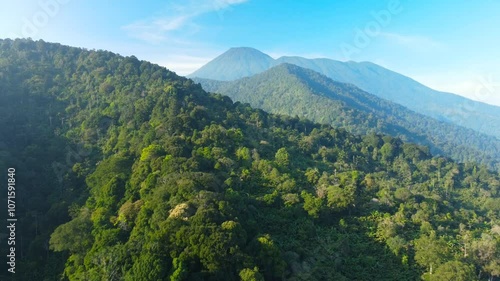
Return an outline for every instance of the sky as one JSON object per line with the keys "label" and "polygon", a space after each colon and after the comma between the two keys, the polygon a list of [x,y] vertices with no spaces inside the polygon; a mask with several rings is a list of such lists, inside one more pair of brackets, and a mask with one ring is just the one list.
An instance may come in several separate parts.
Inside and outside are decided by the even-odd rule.
{"label": "sky", "polygon": [[476,100],[500,106],[500,0],[479,0],[475,1],[455,0],[353,0],[347,1],[313,0],[304,1],[294,0],[169,0],[165,1],[153,0],[143,1],[121,0],[30,0],[20,1],[0,0],[0,38],[13,38],[26,37],[91,49],[102,49],[125,55],[130,55],[159,64],[181,75],[189,74],[231,47],[253,47],[276,58],[285,55],[303,56],[309,58],[329,58],[342,61],[370,61],[410,77],[434,89],[457,94]]}

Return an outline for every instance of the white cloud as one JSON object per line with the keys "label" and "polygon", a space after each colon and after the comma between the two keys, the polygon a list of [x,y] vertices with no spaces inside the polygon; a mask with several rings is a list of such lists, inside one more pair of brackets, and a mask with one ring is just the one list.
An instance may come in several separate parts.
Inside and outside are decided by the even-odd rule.
{"label": "white cloud", "polygon": [[419,35],[406,35],[395,33],[391,33],[383,32],[380,33],[380,37],[388,41],[392,44],[396,44],[404,47],[411,50],[418,51],[439,51],[445,49],[445,45],[431,38]]}
{"label": "white cloud", "polygon": [[213,12],[217,12],[222,19],[223,11],[230,8],[231,6],[241,4],[249,0],[190,0],[181,2],[177,0],[169,3],[166,8],[166,12],[159,16],[137,21],[122,27],[132,37],[151,43],[158,43],[172,38],[171,33],[183,29],[189,28],[195,32],[201,29],[193,22],[195,18],[203,14]]}
{"label": "white cloud", "polygon": [[185,55],[179,55],[177,56],[173,56],[162,59],[160,59],[157,63],[175,72],[179,75],[186,75],[190,74],[202,66],[210,61],[214,56],[201,57]]}

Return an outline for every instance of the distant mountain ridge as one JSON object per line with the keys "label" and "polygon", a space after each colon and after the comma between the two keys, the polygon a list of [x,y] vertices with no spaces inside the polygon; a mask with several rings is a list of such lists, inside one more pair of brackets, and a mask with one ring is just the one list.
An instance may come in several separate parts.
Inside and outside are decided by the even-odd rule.
{"label": "distant mountain ridge", "polygon": [[194,82],[199,82],[206,91],[215,92],[227,95],[236,101],[247,103],[273,113],[303,117],[314,121],[345,128],[355,134],[381,133],[403,138],[402,139],[430,147],[433,153],[446,155],[460,161],[478,161],[494,167],[500,158],[500,141],[493,137],[478,133],[472,130],[437,120],[414,112],[402,106],[368,93],[351,84],[336,82],[326,76],[312,70],[300,67],[293,64],[283,63],[259,74],[232,81],[222,81],[194,78]]}
{"label": "distant mountain ridge", "polygon": [[454,94],[436,91],[410,78],[370,62],[342,62],[324,58],[316,59],[310,59],[294,56],[285,56],[275,59],[255,49],[246,48],[233,48],[219,56],[188,76],[216,80],[229,81],[257,74],[282,63],[289,63],[316,71],[336,81],[353,84],[366,91],[377,96],[402,105],[419,113],[444,121],[469,128],[495,137],[500,138],[500,107],[471,100]]}

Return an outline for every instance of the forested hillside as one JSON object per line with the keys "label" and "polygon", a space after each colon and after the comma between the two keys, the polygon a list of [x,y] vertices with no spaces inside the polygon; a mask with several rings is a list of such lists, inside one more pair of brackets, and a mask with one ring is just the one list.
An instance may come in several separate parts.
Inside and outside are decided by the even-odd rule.
{"label": "forested hillside", "polygon": [[[323,58],[312,59],[295,56],[284,56],[274,60],[267,55],[253,48],[243,47],[239,48],[232,48],[214,59],[187,77],[231,81],[245,77],[253,76],[273,67],[285,63],[291,64],[318,72],[338,82],[353,84],[365,91],[386,100],[399,104],[419,113],[442,121],[472,129],[481,133],[500,138],[500,107],[468,99],[451,93],[447,93],[434,90],[406,76],[370,62],[358,62],[350,61],[344,62]],[[491,82],[483,82],[475,89],[476,98],[486,95],[493,95]]]}
{"label": "forested hillside", "polygon": [[272,113],[297,116],[321,123],[345,128],[350,132],[357,134],[382,133],[401,138],[406,141],[428,146],[433,154],[448,156],[460,162],[474,161],[488,165],[492,169],[500,170],[500,141],[494,137],[482,134],[472,130],[441,121],[419,114],[401,106],[365,92],[353,85],[336,82],[317,72],[290,64],[282,64],[262,73],[252,76],[233,81],[221,81],[193,78],[193,80],[200,83],[205,90],[226,95],[237,101],[243,102]]}
{"label": "forested hillside", "polygon": [[167,280],[419,280],[489,280],[500,277],[500,177],[483,166],[472,163],[458,164],[448,159],[431,157],[428,148],[403,142],[396,138],[374,134],[357,136],[340,129],[290,117],[273,115],[217,94],[207,94],[198,84],[151,63],[102,51],[86,50],[29,40],[0,40],[0,108],[3,113],[0,140],[1,170],[14,165],[18,179],[19,221],[23,226],[17,273],[1,280]]}

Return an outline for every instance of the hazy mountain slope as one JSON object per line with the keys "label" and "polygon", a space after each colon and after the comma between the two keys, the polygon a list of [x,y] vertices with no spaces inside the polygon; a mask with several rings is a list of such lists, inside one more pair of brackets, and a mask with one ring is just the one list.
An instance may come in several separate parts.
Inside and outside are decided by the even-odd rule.
{"label": "hazy mountain slope", "polygon": [[436,91],[417,82],[410,78],[369,62],[348,62],[344,63],[327,59],[308,59],[289,57],[283,57],[276,61],[291,63],[317,71],[331,78],[336,81],[354,84],[364,90],[380,97],[400,104],[420,113],[442,120],[450,122],[474,129],[481,132],[500,137],[500,107],[473,101],[454,94]]}
{"label": "hazy mountain slope", "polygon": [[268,64],[268,68],[284,63],[290,63],[319,72],[336,81],[353,84],[366,91],[380,97],[407,107],[412,110],[434,118],[476,130],[480,132],[500,138],[500,107],[470,100],[454,94],[436,91],[410,78],[369,62],[342,62],[329,59],[308,59],[300,57],[282,57],[269,62],[269,58],[258,68],[244,66],[253,64],[252,57],[258,57],[256,61],[261,61],[265,55],[259,52],[259,56],[251,55],[257,52],[253,49],[239,48],[238,57],[245,60],[233,60],[230,50],[209,63],[188,77],[195,77],[227,81],[249,76],[262,72],[262,67]]}
{"label": "hazy mountain slope", "polygon": [[449,156],[460,161],[467,161],[474,160],[488,164],[492,168],[500,160],[500,141],[493,137],[478,133],[472,130],[436,120],[432,118],[411,111],[404,107],[377,97],[361,90],[353,85],[335,82],[325,76],[314,71],[289,64],[282,64],[254,76],[240,79],[235,81],[225,82],[211,80],[195,79],[208,91],[221,93],[241,102],[247,102],[254,106],[275,113],[306,118],[319,122],[344,127],[353,133],[364,134],[371,132],[383,133],[401,137],[406,140],[424,145],[430,146],[433,152]]}
{"label": "hazy mountain slope", "polygon": [[237,79],[241,77],[250,76],[256,73],[259,73],[266,70],[273,65],[274,59],[267,55],[255,49],[246,47],[241,47],[237,48],[232,48],[223,54],[208,63],[187,77],[203,77],[209,79],[213,79],[225,81]]}

